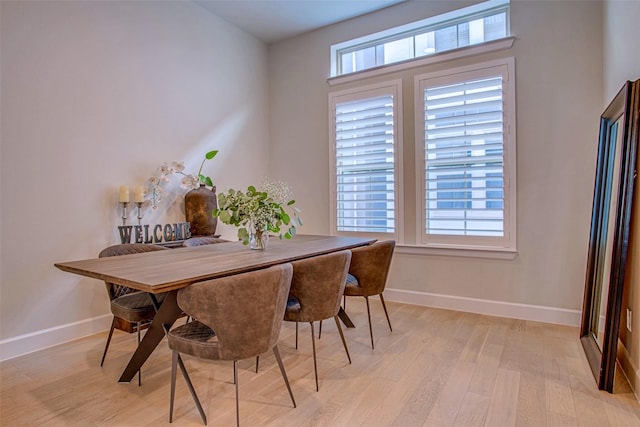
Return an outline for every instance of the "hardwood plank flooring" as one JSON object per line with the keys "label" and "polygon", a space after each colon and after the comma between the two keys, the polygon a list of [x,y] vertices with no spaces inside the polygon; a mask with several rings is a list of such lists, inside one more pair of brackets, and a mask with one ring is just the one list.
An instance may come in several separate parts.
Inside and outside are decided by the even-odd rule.
{"label": "hardwood plank flooring", "polygon": [[[371,350],[364,300],[350,298],[347,309],[357,328],[344,329],[353,363],[349,364],[333,321],[324,322],[322,337],[317,343],[320,392],[315,391],[309,325],[300,324],[299,350],[294,349],[295,325],[284,322],[279,347],[298,406],[293,408],[273,355],[261,356],[259,373],[255,374],[255,359],[239,361],[240,407],[241,424],[245,426],[488,426],[640,426],[640,406],[626,383],[618,380],[614,394],[599,391],[581,348],[577,328],[428,308],[390,302],[388,306],[394,331],[389,331],[381,306],[374,300],[372,306],[376,350]],[[99,364],[106,336],[104,332],[0,363],[0,426],[149,426],[168,425],[170,353],[165,340],[143,367],[142,386],[138,387],[136,377],[130,384],[119,384],[117,380],[135,347],[135,336],[116,331],[103,368]],[[184,359],[211,426],[235,425],[235,395],[231,362],[199,360],[185,355]],[[182,378],[178,375],[173,426],[200,426],[202,422]]]}

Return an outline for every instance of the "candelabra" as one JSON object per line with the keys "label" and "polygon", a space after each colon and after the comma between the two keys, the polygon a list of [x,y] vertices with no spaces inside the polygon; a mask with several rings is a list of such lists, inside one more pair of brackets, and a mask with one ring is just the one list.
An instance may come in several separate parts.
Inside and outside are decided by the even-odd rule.
{"label": "candelabra", "polygon": [[139,202],[137,201],[135,202],[137,209],[137,213],[138,225],[141,225],[141,221],[143,216],[142,209],[143,202]]}
{"label": "candelabra", "polygon": [[120,202],[120,203],[122,206],[122,224],[123,226],[126,225],[127,215],[127,210],[129,202]]}

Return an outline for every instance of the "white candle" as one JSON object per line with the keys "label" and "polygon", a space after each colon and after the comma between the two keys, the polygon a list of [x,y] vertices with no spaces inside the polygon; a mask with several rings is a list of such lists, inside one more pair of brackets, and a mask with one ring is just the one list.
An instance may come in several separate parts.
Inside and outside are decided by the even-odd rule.
{"label": "white candle", "polygon": [[129,190],[128,186],[121,185],[119,189],[119,201],[122,203],[128,203],[130,199],[129,198]]}
{"label": "white candle", "polygon": [[143,203],[144,201],[144,190],[143,186],[137,186],[135,189],[134,201],[137,203]]}

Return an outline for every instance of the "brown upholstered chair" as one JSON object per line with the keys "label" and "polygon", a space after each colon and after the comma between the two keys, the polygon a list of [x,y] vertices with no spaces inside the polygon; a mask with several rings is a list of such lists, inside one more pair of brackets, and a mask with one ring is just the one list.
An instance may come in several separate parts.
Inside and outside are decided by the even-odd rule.
{"label": "brown upholstered chair", "polygon": [[[237,360],[254,357],[272,350],[274,354],[294,406],[296,405],[277,346],[292,277],[292,264],[284,264],[262,270],[196,283],[178,291],[177,301],[182,310],[197,319],[191,322],[173,329],[168,334],[168,343],[172,351],[171,391],[169,421],[172,422],[175,391],[176,370],[180,354],[189,354],[203,359],[226,360],[234,360],[234,381],[236,389],[236,421],[239,426],[238,377]],[[183,368],[182,372],[193,399],[205,425],[206,417],[187,373]]]}
{"label": "brown upholstered chair", "polygon": [[[133,330],[137,331],[138,345],[140,342],[140,330],[143,324],[152,320],[156,313],[156,309],[149,294],[128,287],[105,282],[107,291],[110,299],[110,305],[113,315],[113,319],[101,361],[100,366],[104,366],[103,365],[112,336],[114,329],[118,329],[128,332],[133,332],[124,328],[120,319],[133,325]],[[149,244],[118,244],[104,249],[99,253],[99,258],[163,250],[168,249],[162,246]],[[141,373],[139,370],[138,375],[138,383],[141,384]],[[163,297],[161,294],[158,299],[159,304],[162,301]]]}
{"label": "brown upholstered chair", "polygon": [[388,323],[390,330],[392,329],[389,317],[383,296],[384,291],[395,245],[395,241],[389,240],[390,241],[379,242],[368,246],[356,248],[351,250],[352,254],[351,262],[344,292],[344,296],[357,296],[364,297],[366,301],[369,326],[372,349],[374,348],[374,344],[369,303],[369,296],[379,295]]}
{"label": "brown upholstered chair", "polygon": [[213,244],[228,242],[228,240],[207,236],[201,236],[199,237],[192,237],[187,239],[183,242],[183,246],[188,247],[199,246]]}
{"label": "brown upholstered chair", "polygon": [[313,353],[316,390],[319,391],[317,367],[316,351],[313,322],[331,318],[335,320],[349,363],[351,363],[349,352],[337,315],[345,286],[346,276],[352,254],[347,250],[293,262],[293,278],[286,310],[284,316],[284,321],[296,321],[296,349],[298,342],[298,322],[310,322]]}

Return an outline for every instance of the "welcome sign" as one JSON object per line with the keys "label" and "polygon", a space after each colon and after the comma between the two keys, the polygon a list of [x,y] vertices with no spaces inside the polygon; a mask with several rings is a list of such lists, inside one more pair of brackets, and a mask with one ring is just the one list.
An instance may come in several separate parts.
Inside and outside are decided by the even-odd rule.
{"label": "welcome sign", "polygon": [[152,227],[149,225],[140,225],[118,226],[119,235],[122,244],[129,243],[135,243],[156,244],[182,241],[191,237],[189,221],[184,223],[164,224],[166,225],[157,224]]}

